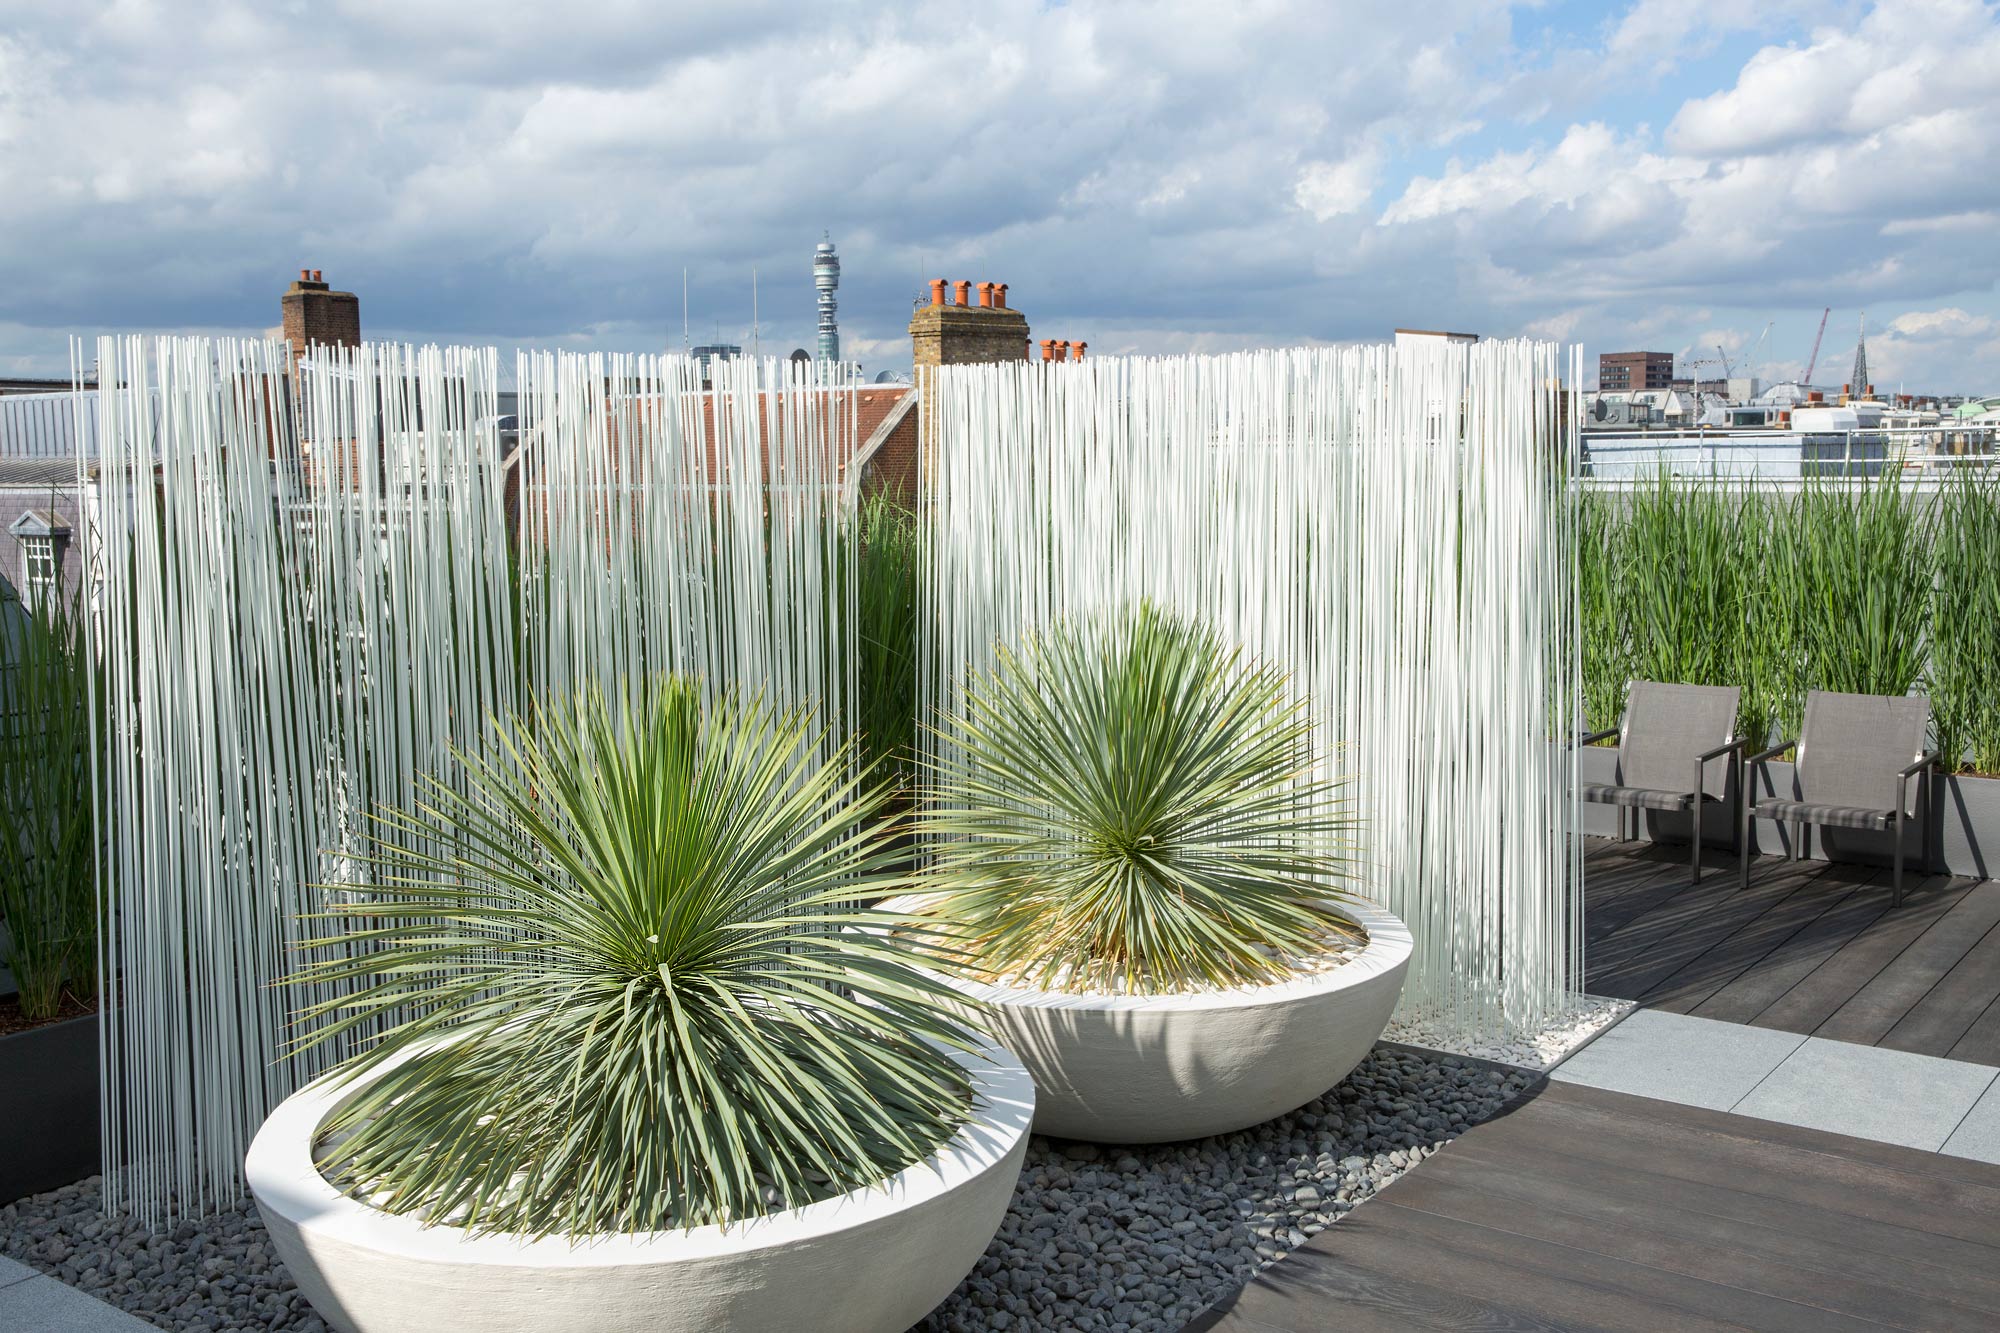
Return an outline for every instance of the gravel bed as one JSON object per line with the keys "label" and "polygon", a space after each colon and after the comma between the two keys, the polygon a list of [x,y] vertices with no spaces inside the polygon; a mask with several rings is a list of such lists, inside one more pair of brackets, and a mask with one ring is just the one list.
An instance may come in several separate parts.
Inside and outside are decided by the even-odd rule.
{"label": "gravel bed", "polygon": [[254,1205],[248,1202],[156,1234],[128,1214],[103,1214],[99,1177],[0,1207],[0,1252],[173,1333],[222,1330],[297,1330],[301,1333],[327,1333],[327,1326],[294,1287],[271,1247]]}
{"label": "gravel bed", "polygon": [[1383,1034],[1385,1040],[1514,1065],[1537,1071],[1549,1070],[1604,1030],[1630,1013],[1636,1005],[1632,1000],[1584,995],[1573,1005],[1553,1016],[1536,1031],[1503,1037],[1469,1035],[1449,1023],[1421,1018],[1397,1017]]}
{"label": "gravel bed", "polygon": [[1120,1148],[1032,1139],[1016,1196],[997,1238],[964,1283],[917,1328],[923,1333],[1066,1330],[1118,1333],[1172,1333],[1212,1303],[1306,1241],[1528,1085],[1535,1076],[1449,1055],[1414,1054],[1377,1047],[1347,1080],[1303,1108],[1249,1130],[1187,1143]]}
{"label": "gravel bed", "polygon": [[[1214,1301],[1305,1241],[1528,1085],[1531,1075],[1449,1055],[1414,1054],[1378,1047],[1346,1081],[1306,1106],[1252,1130],[1181,1144],[1117,1149],[1034,1138],[1003,1229],[971,1275],[919,1328],[923,1333],[1052,1330],[1171,1333]],[[0,1252],[175,1333],[257,1330],[326,1331],[273,1254],[253,1204],[246,1203],[156,1236],[127,1215],[104,1216],[96,1177],[74,1186],[0,1207]]]}

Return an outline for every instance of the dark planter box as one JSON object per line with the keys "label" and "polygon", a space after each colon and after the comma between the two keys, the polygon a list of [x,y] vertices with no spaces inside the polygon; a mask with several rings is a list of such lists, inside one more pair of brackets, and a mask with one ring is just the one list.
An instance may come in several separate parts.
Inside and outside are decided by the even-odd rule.
{"label": "dark planter box", "polygon": [[67,1185],[99,1172],[101,1165],[99,1093],[99,1019],[95,1014],[0,1037],[0,1204]]}
{"label": "dark planter box", "polygon": [[[1931,837],[1931,872],[1986,879],[2000,872],[2000,779],[1958,774],[1932,776],[1928,819]],[[1813,859],[1888,865],[1892,840],[1887,833],[1837,829],[1808,829],[1804,854]],[[1789,762],[1775,761],[1759,766],[1754,776],[1756,796],[1792,795],[1795,770]],[[1761,854],[1790,855],[1792,838],[1791,827],[1763,819],[1753,821],[1753,850]],[[1579,779],[1611,783],[1615,776],[1616,750],[1603,747],[1588,747],[1578,752]],[[1584,804],[1581,831],[1594,836],[1618,837],[1618,812],[1613,806]],[[1649,819],[1642,825],[1641,836],[1649,840],[1686,842],[1689,832],[1687,817]],[[1734,810],[1725,817],[1704,816],[1704,844],[1734,846]],[[1911,870],[1922,853],[1915,830],[1910,835]]]}

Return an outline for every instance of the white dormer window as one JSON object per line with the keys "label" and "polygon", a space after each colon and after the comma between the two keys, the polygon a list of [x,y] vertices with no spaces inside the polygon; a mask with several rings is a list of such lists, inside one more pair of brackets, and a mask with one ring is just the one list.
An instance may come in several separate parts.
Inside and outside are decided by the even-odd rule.
{"label": "white dormer window", "polygon": [[7,530],[18,540],[21,553],[22,598],[30,606],[39,605],[57,590],[61,582],[67,546],[71,535],[70,527],[51,510],[30,510],[23,513]]}

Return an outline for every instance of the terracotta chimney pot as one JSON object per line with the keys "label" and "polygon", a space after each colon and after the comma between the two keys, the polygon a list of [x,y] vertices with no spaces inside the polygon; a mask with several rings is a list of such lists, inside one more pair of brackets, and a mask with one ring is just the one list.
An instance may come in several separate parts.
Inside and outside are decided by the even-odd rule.
{"label": "terracotta chimney pot", "polygon": [[978,299],[978,305],[982,308],[992,308],[993,304],[994,284],[990,282],[982,282],[977,285]]}
{"label": "terracotta chimney pot", "polygon": [[968,280],[961,280],[954,283],[955,299],[955,304],[960,307],[967,307],[969,303],[969,295],[971,284]]}
{"label": "terracotta chimney pot", "polygon": [[1070,343],[1066,340],[1058,340],[1056,344],[1056,360],[1060,362],[1066,362],[1069,358]]}
{"label": "terracotta chimney pot", "polygon": [[315,269],[312,273],[312,280],[315,282],[323,282],[322,271]]}
{"label": "terracotta chimney pot", "polygon": [[1054,360],[1055,339],[1043,339],[1040,344],[1043,362],[1049,362]]}
{"label": "terracotta chimney pot", "polygon": [[999,308],[1006,308],[1008,284],[998,282],[995,286],[995,306]]}
{"label": "terracotta chimney pot", "polygon": [[311,281],[311,270],[302,268],[299,273],[299,279],[302,281]]}
{"label": "terracotta chimney pot", "polygon": [[1081,361],[1084,357],[1087,343],[1080,340],[1074,344],[1074,360]]}
{"label": "terracotta chimney pot", "polygon": [[933,305],[944,305],[946,300],[946,280],[938,279],[930,283]]}

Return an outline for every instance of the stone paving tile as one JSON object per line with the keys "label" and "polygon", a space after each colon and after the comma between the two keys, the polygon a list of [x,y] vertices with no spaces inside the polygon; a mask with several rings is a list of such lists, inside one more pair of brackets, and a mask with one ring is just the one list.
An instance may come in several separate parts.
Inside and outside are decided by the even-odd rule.
{"label": "stone paving tile", "polygon": [[50,1277],[39,1274],[22,1281],[0,1286],[0,1329],[39,1333],[159,1333],[152,1325],[86,1295]]}
{"label": "stone paving tile", "polygon": [[1642,1009],[1638,1010],[1552,1071],[1551,1079],[1716,1110],[1730,1110],[1807,1040],[1800,1035]]}
{"label": "stone paving tile", "polygon": [[1915,1148],[1938,1151],[2000,1072],[1992,1068],[1901,1051],[1811,1037],[1732,1109],[1735,1113]]}

